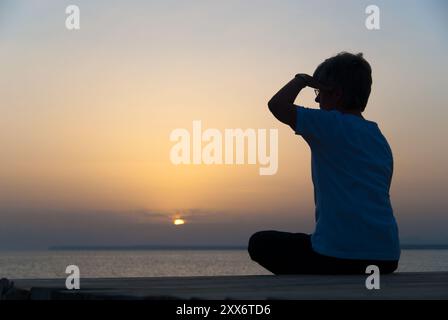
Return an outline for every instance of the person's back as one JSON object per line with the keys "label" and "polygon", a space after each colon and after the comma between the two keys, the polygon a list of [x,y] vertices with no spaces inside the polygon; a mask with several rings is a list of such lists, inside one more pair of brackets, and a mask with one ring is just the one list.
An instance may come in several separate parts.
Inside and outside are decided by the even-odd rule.
{"label": "person's back", "polygon": [[301,135],[310,146],[312,154],[312,175],[315,191],[316,213],[316,228],[311,238],[313,249],[320,254],[348,259],[394,260],[399,258],[399,248],[398,233],[389,197],[389,190],[392,177],[393,163],[392,153],[386,140],[375,123],[350,114],[344,114],[338,111],[330,111],[307,109],[299,107],[297,111],[297,120],[296,133]]}
{"label": "person's back", "polygon": [[[312,172],[316,209],[316,228],[312,236],[299,233],[294,234],[272,231],[259,232],[252,236],[249,245],[249,251],[253,259],[275,273],[363,273],[367,265],[378,264],[382,273],[393,272],[397,266],[400,254],[398,230],[390,201],[389,193],[393,169],[393,159],[391,149],[376,123],[364,119],[361,114],[366,107],[372,82],[370,65],[359,55],[343,53],[325,61],[316,70],[313,77],[303,74],[298,75],[273,97],[269,103],[269,108],[276,118],[292,127],[295,133],[302,136],[310,147],[312,155]],[[310,86],[316,89],[316,102],[319,102],[321,110],[304,108],[293,104],[297,95],[304,86]]]}

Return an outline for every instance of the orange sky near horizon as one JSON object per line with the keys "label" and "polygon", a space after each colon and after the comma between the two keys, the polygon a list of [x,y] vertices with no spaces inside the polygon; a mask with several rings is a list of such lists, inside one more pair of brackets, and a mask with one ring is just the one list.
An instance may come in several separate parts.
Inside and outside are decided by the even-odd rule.
{"label": "orange sky near horizon", "polygon": [[[448,153],[445,138],[448,134],[446,96],[442,87],[448,72],[445,55],[447,47],[445,22],[434,19],[439,1],[425,6],[415,4],[403,12],[401,5],[378,1],[384,12],[383,30],[368,32],[363,25],[365,2],[344,2],[338,5],[318,1],[314,7],[308,2],[264,2],[257,10],[242,2],[196,2],[165,4],[144,4],[140,2],[116,2],[113,7],[104,2],[78,1],[81,9],[81,30],[72,32],[64,28],[65,3],[6,1],[1,9],[11,13],[1,26],[0,58],[3,63],[0,78],[0,141],[2,153],[0,175],[0,213],[16,208],[69,209],[74,211],[109,210],[118,212],[139,209],[171,215],[194,208],[276,220],[276,213],[313,220],[313,204],[309,149],[303,140],[273,118],[266,105],[270,97],[298,72],[312,73],[317,65],[326,58],[343,50],[362,52],[373,67],[374,87],[365,117],[377,122],[392,146],[395,162],[395,173],[391,192],[393,205],[399,220],[404,221],[410,216],[417,227],[420,213],[426,210],[436,226],[447,222],[446,211],[448,204],[443,191],[448,187]],[[193,120],[201,120],[204,128],[255,128],[279,128],[279,167],[275,176],[259,176],[258,165],[227,166],[186,165],[174,166],[169,159],[171,131],[177,128],[191,129]],[[296,102],[307,107],[316,107],[313,90],[306,89]],[[314,12],[319,12],[320,19],[311,18]]]}

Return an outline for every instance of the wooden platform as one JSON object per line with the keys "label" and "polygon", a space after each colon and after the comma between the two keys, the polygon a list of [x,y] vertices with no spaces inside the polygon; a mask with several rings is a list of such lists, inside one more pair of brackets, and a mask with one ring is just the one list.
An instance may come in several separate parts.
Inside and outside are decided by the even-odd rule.
{"label": "wooden platform", "polygon": [[259,300],[272,299],[444,299],[448,299],[448,271],[439,273],[400,273],[381,276],[381,286],[379,290],[367,290],[365,286],[366,276],[246,276],[188,277],[132,278],[117,278],[81,279],[81,290],[65,290],[65,279],[29,280],[14,280],[16,288],[20,288],[29,292],[28,298],[39,300],[44,299],[189,299],[255,299]]}

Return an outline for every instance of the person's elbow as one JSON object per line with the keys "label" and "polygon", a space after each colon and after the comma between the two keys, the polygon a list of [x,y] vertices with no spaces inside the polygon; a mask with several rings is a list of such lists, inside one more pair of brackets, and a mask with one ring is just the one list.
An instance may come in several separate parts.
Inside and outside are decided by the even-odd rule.
{"label": "person's elbow", "polygon": [[276,101],[272,99],[268,102],[268,108],[275,118],[281,122],[290,126],[293,128],[295,127],[295,109],[290,107],[292,106],[291,105]]}
{"label": "person's elbow", "polygon": [[268,108],[271,113],[277,120],[282,121],[282,113],[281,104],[276,101],[272,99],[268,102]]}
{"label": "person's elbow", "polygon": [[268,109],[269,109],[271,113],[275,115],[277,112],[279,108],[279,106],[278,101],[277,103],[274,99],[270,99],[272,100],[269,100],[268,105]]}
{"label": "person's elbow", "polygon": [[283,115],[287,110],[287,105],[285,105],[285,103],[278,101],[273,98],[268,103],[268,108],[270,111],[274,116],[274,117],[283,122]]}

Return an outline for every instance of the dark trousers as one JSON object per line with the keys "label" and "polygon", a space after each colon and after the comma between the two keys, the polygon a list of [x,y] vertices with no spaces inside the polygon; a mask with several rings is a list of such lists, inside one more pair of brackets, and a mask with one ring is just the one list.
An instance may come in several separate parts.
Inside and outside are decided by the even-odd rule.
{"label": "dark trousers", "polygon": [[250,238],[248,249],[251,259],[255,261],[268,270],[276,275],[285,274],[365,274],[367,266],[372,265],[376,265],[382,274],[392,273],[397,269],[398,261],[371,260],[359,260],[343,259],[321,255],[313,251],[311,243],[311,238],[309,234],[272,231],[261,231],[256,233]]}

